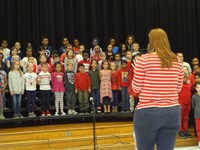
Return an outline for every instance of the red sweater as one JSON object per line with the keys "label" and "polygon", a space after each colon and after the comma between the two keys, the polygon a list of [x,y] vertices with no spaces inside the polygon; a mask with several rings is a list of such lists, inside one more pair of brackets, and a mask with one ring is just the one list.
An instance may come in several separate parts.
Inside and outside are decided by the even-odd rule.
{"label": "red sweater", "polygon": [[135,67],[134,68],[134,77],[132,83],[133,91],[137,93],[140,93],[139,97],[140,101],[138,105],[137,104],[137,109],[152,107],[170,107],[179,105],[178,100],[178,94],[181,90],[183,82],[183,70],[182,63],[180,62],[174,62],[171,68],[161,68],[161,63],[160,59],[157,55],[156,53],[148,53],[150,54],[145,54],[140,57],[136,63]]}
{"label": "red sweater", "polygon": [[84,72],[84,73],[77,72],[79,73],[76,73],[75,80],[75,89],[77,89],[79,91],[88,91],[88,90],[91,85],[90,86],[91,81],[90,83],[90,78],[88,74],[89,73]]}
{"label": "red sweater", "polygon": [[125,69],[121,68],[118,72],[118,82],[119,86],[124,87],[128,87],[130,82],[129,79],[129,69],[127,68]]}
{"label": "red sweater", "polygon": [[78,66],[81,64],[83,64],[85,69],[85,72],[89,72],[90,66],[90,61],[88,60],[82,60],[78,62]]}
{"label": "red sweater", "polygon": [[192,76],[192,75],[188,77],[187,82],[183,84],[182,88],[179,94],[179,103],[182,104],[191,104],[192,96],[192,87],[194,86],[195,82]]}

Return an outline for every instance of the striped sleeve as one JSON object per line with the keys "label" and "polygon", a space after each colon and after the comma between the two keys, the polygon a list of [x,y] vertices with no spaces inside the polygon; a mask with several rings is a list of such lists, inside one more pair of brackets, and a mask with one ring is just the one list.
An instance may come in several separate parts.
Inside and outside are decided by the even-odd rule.
{"label": "striped sleeve", "polygon": [[180,63],[180,67],[178,77],[177,91],[179,93],[181,91],[183,83],[183,77],[184,73],[182,65]]}
{"label": "striped sleeve", "polygon": [[145,67],[144,59],[141,57],[137,62],[134,68],[134,77],[132,81],[132,86],[133,90],[135,93],[139,93],[141,90],[143,86],[143,83],[145,74],[144,65]]}

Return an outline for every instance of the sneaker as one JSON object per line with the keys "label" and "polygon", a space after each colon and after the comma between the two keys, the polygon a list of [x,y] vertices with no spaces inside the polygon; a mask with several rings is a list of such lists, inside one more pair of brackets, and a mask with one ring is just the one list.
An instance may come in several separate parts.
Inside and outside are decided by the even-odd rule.
{"label": "sneaker", "polygon": [[51,116],[51,112],[50,114],[49,110],[46,111],[46,116]]}
{"label": "sneaker", "polygon": [[183,131],[180,131],[179,133],[179,137],[183,139],[186,139],[186,137]]}
{"label": "sneaker", "polygon": [[32,113],[32,117],[36,117],[35,113],[33,111]]}
{"label": "sneaker", "polygon": [[65,116],[66,114],[67,113],[63,112],[62,111],[61,116]]}
{"label": "sneaker", "polygon": [[23,115],[22,114],[18,114],[18,118],[23,118]]}
{"label": "sneaker", "polygon": [[15,118],[18,118],[18,116],[19,115],[15,114],[14,113],[13,118],[17,119]]}
{"label": "sneaker", "polygon": [[45,111],[42,111],[41,114],[42,117],[46,116],[45,115]]}
{"label": "sneaker", "polygon": [[193,136],[186,131],[185,130],[184,134],[186,138],[192,138]]}
{"label": "sneaker", "polygon": [[68,110],[68,115],[73,115],[73,113],[71,109]]}
{"label": "sneaker", "polygon": [[101,113],[101,107],[99,107],[101,106],[97,107],[97,113]]}
{"label": "sneaker", "polygon": [[55,116],[58,116],[59,115],[58,112],[55,112]]}
{"label": "sneaker", "polygon": [[198,143],[198,147],[200,148],[200,140]]}
{"label": "sneaker", "polygon": [[81,110],[80,109],[79,115],[84,115],[84,112]]}
{"label": "sneaker", "polygon": [[32,113],[30,113],[29,112],[28,117],[32,117]]}
{"label": "sneaker", "polygon": [[86,115],[90,113],[89,112],[88,110],[85,110],[85,113]]}
{"label": "sneaker", "polygon": [[74,115],[79,114],[74,110],[72,110],[72,114]]}
{"label": "sneaker", "polygon": [[0,117],[0,120],[5,119],[5,118],[2,114]]}

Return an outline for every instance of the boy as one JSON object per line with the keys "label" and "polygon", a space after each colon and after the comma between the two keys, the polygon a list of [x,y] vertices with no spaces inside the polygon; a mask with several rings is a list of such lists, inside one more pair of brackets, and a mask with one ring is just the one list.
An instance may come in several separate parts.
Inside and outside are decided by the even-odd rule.
{"label": "boy", "polygon": [[66,37],[64,37],[63,40],[62,44],[63,42],[63,46],[59,48],[59,53],[60,57],[64,52],[65,54],[67,46],[69,43],[68,38]]}
{"label": "boy", "polygon": [[128,91],[129,83],[130,82],[129,79],[129,70],[127,66],[127,62],[126,60],[122,60],[122,64],[121,62],[122,67],[118,72],[118,83],[121,90],[122,100],[122,112],[129,112],[130,106]]}
{"label": "boy", "polygon": [[52,47],[50,45],[49,47],[49,42],[48,37],[44,36],[43,38],[42,36],[41,43],[41,47],[45,50],[45,54],[48,59],[51,55],[52,51]]}
{"label": "boy", "polygon": [[117,70],[120,70],[121,68],[121,57],[120,53],[116,53],[114,57],[114,60],[116,61],[114,61],[117,65]]}
{"label": "boy", "polygon": [[196,85],[196,89],[197,93],[196,94],[192,96],[192,106],[194,110],[194,114],[196,126],[196,131],[198,138],[198,146],[200,149],[200,82],[197,82]]}
{"label": "boy", "polygon": [[85,114],[89,113],[89,101],[88,99],[90,91],[91,91],[90,86],[90,78],[88,74],[88,73],[85,72],[85,68],[83,64],[80,64],[78,68],[79,72],[76,74],[75,79],[75,91],[78,95],[79,105],[80,110],[80,114],[87,113]]}
{"label": "boy", "polygon": [[135,55],[141,52],[139,52],[140,45],[139,47],[139,43],[133,43],[133,50],[134,50],[132,54],[133,57]]}
{"label": "boy", "polygon": [[85,68],[85,72],[89,72],[90,66],[90,61],[88,60],[89,56],[89,54],[85,49],[83,52],[83,60],[82,60],[78,63],[78,67],[80,64],[83,64]]}
{"label": "boy", "polygon": [[76,96],[74,84],[75,79],[75,75],[76,75],[73,71],[73,65],[72,63],[68,63],[67,65],[67,69],[64,74],[65,84],[66,100],[68,112],[69,115],[75,115],[78,113],[75,110],[75,106],[77,97]]}
{"label": "boy", "polygon": [[128,69],[132,68],[131,67],[132,53],[131,51],[127,51],[126,54],[127,68]]}
{"label": "boy", "polygon": [[41,116],[51,116],[49,109],[51,92],[51,87],[50,83],[51,79],[51,75],[48,71],[48,67],[47,63],[42,63],[41,65],[42,71],[39,73],[38,78],[38,83],[40,86],[40,91],[41,107]]}
{"label": "boy", "polygon": [[54,72],[55,70],[55,64],[58,63],[60,62],[61,66],[62,68],[62,72],[64,72],[64,66],[62,62],[61,63],[60,60],[60,58],[58,54],[55,54],[53,57],[53,64],[51,64],[51,71]]}

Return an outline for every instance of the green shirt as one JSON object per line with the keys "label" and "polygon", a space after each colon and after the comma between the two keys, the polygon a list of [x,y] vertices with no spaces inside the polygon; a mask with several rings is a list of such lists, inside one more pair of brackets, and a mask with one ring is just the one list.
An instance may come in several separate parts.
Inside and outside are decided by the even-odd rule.
{"label": "green shirt", "polygon": [[92,69],[89,71],[89,74],[91,82],[91,89],[100,89],[100,82],[99,75],[99,71],[97,68],[94,72]]}

